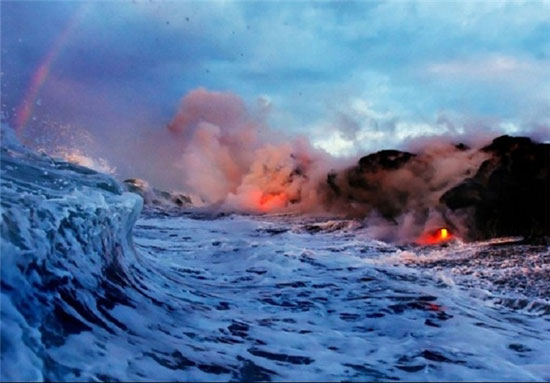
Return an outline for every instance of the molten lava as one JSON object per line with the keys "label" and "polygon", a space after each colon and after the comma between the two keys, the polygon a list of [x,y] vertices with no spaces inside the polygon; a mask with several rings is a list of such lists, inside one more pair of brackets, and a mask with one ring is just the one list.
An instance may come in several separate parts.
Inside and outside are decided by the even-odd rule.
{"label": "molten lava", "polygon": [[286,193],[282,192],[283,193],[275,193],[263,194],[259,200],[259,209],[265,212],[284,207],[286,204],[288,199]]}
{"label": "molten lava", "polygon": [[424,245],[432,245],[439,244],[447,242],[453,238],[453,236],[447,228],[443,227],[431,232],[427,232],[420,236],[416,242],[417,244]]}

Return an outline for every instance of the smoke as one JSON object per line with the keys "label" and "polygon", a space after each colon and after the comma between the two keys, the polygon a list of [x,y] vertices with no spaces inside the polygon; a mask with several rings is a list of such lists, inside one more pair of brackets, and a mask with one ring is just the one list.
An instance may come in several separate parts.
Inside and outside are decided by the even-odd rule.
{"label": "smoke", "polygon": [[312,146],[305,138],[289,138],[268,129],[264,119],[267,112],[261,106],[251,113],[240,98],[231,93],[215,92],[200,88],[188,93],[182,100],[175,116],[154,145],[158,154],[155,167],[170,169],[169,175],[179,180],[181,188],[203,204],[225,210],[262,213],[285,212],[364,218],[373,237],[396,241],[412,241],[425,231],[444,226],[460,232],[460,217],[455,217],[439,203],[442,194],[474,173],[487,155],[476,148],[451,144],[447,138],[416,140],[409,145],[413,152],[395,151],[383,151],[363,157],[355,164],[345,163]]}
{"label": "smoke", "polygon": [[258,210],[263,212],[276,211],[311,212],[320,211],[322,207],[318,191],[321,181],[326,174],[326,166],[328,157],[319,152],[312,149],[307,142],[298,140],[293,142],[281,144],[277,146],[268,144],[254,151],[254,159],[250,166],[249,170],[244,176],[241,183],[235,191],[229,195],[226,202],[229,208],[244,208],[251,211]]}
{"label": "smoke", "polygon": [[291,140],[268,129],[264,121],[265,111],[265,104],[261,105],[255,113],[250,113],[240,98],[230,93],[213,92],[200,88],[189,93],[182,99],[178,112],[167,129],[178,147],[174,164],[183,182],[183,188],[191,194],[199,196],[204,203],[217,205],[227,209],[263,212],[298,210],[302,212],[315,205],[318,196],[315,190],[322,178],[326,173],[329,156],[312,148],[306,140],[300,138]]}
{"label": "smoke", "polygon": [[258,147],[257,131],[260,124],[249,116],[241,99],[231,93],[211,92],[201,88],[191,92],[183,98],[178,112],[168,127],[179,143],[182,156],[177,162],[177,166],[185,176],[185,188],[193,193],[199,194],[209,203],[220,203],[231,193],[236,191],[253,160],[253,153]]}

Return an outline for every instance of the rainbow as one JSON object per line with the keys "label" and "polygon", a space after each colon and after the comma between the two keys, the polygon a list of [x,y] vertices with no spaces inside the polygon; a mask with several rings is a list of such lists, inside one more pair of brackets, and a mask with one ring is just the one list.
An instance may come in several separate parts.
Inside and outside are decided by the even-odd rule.
{"label": "rainbow", "polygon": [[22,100],[16,110],[16,114],[14,124],[16,133],[20,136],[29,119],[32,115],[34,105],[41,89],[47,79],[51,69],[52,65],[70,39],[75,29],[81,21],[85,12],[89,7],[89,3],[84,3],[77,9],[64,28],[54,42],[52,47],[40,62],[40,64],[32,76],[28,87]]}

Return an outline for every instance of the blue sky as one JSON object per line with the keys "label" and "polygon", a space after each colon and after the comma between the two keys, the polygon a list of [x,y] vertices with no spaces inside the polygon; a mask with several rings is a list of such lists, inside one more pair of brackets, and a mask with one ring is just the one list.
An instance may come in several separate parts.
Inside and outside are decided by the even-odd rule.
{"label": "blue sky", "polygon": [[75,14],[81,11],[82,16],[52,63],[48,76],[40,89],[29,125],[48,131],[54,126],[66,125],[85,130],[102,142],[122,142],[111,137],[132,136],[145,129],[163,129],[177,111],[179,99],[196,87],[232,92],[242,97],[252,110],[258,102],[270,106],[269,123],[272,129],[289,135],[304,134],[316,145],[336,155],[355,155],[389,147],[399,147],[412,138],[435,135],[461,136],[480,132],[530,134],[547,139],[550,121],[550,1],[399,1],[384,2],[304,1],[219,1],[47,2],[2,2],[2,108],[12,120],[38,67]]}

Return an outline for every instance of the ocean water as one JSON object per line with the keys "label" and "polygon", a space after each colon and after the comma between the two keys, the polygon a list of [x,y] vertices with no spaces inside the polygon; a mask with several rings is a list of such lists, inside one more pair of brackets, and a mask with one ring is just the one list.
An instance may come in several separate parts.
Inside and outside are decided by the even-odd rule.
{"label": "ocean water", "polygon": [[7,140],[1,152],[1,380],[115,381],[188,380],[198,381],[257,380],[329,381],[378,380],[550,380],[550,355],[549,248],[523,245],[500,245],[494,242],[468,244],[457,242],[435,247],[396,246],[370,239],[362,222],[290,216],[213,215],[191,210],[177,215],[143,209],[141,197],[127,192],[109,176],[28,151]]}

